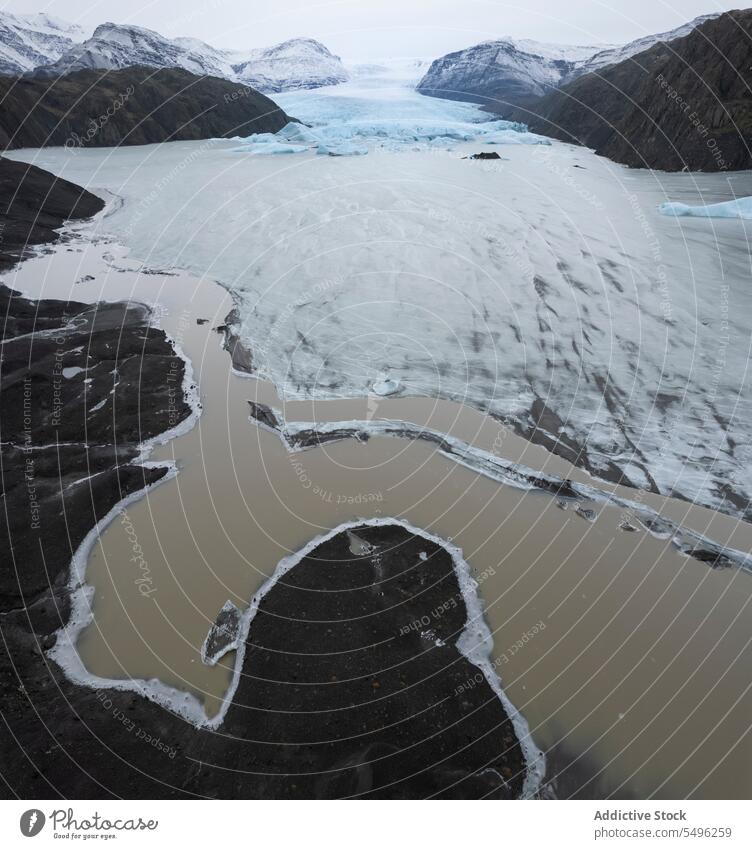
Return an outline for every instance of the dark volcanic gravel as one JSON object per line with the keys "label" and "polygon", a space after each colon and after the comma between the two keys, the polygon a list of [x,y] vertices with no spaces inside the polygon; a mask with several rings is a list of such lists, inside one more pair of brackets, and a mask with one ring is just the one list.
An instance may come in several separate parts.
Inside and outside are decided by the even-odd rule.
{"label": "dark volcanic gravel", "polygon": [[22,667],[11,670],[7,655],[2,660],[6,728],[0,729],[4,763],[24,768],[5,770],[8,793],[37,798],[58,796],[99,798],[112,795],[134,798],[197,796],[241,798],[338,797],[353,796],[410,798],[431,796],[513,798],[521,793],[526,765],[512,725],[480,670],[459,653],[455,643],[465,624],[466,612],[449,553],[444,549],[397,526],[355,528],[355,533],[372,547],[367,555],[352,554],[348,532],[340,533],[311,552],[268,592],[250,626],[242,678],[223,725],[218,731],[201,730],[135,695],[73,686],[41,654],[33,636],[20,625],[6,628]]}
{"label": "dark volcanic gravel", "polygon": [[0,610],[66,582],[70,558],[90,529],[122,498],[165,476],[165,469],[133,466],[140,443],[173,427],[191,413],[182,395],[183,361],[176,357],[163,331],[148,327],[149,309],[140,305],[123,303],[91,305],[46,300],[33,303],[0,286],[0,308],[5,316],[2,364],[0,368],[0,436],[2,440],[2,486],[6,510],[0,523],[0,547],[9,553],[0,566]]}

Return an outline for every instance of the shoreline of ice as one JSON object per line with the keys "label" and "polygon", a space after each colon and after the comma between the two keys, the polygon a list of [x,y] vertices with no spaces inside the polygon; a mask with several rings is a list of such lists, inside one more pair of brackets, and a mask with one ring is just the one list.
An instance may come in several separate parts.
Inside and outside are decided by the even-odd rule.
{"label": "shoreline of ice", "polygon": [[708,562],[710,554],[715,556],[714,567],[721,568],[732,564],[743,571],[752,573],[752,555],[717,543],[709,537],[678,524],[638,501],[606,492],[594,486],[557,477],[505,459],[493,453],[470,445],[464,441],[441,432],[404,421],[386,420],[362,420],[315,422],[288,422],[281,411],[276,409],[272,411],[279,427],[274,427],[250,414],[249,422],[277,434],[289,452],[294,453],[310,450],[326,442],[351,438],[363,440],[375,436],[424,440],[436,445],[440,454],[500,484],[527,491],[537,491],[568,501],[580,501],[614,507],[627,511],[655,538],[668,540],[681,555]]}
{"label": "shoreline of ice", "polygon": [[[468,612],[465,627],[457,642],[458,651],[480,670],[501,702],[514,727],[525,757],[527,767],[523,793],[525,798],[532,798],[539,791],[545,772],[545,756],[533,741],[527,722],[505,693],[491,660],[493,636],[483,616],[482,605],[470,568],[458,547],[440,537],[418,528],[397,517],[359,518],[349,520],[329,531],[310,540],[300,549],[281,559],[272,574],[257,591],[240,615],[235,639],[216,656],[211,658],[206,655],[206,640],[202,648],[202,659],[212,665],[229,652],[235,651],[232,678],[215,716],[208,716],[201,701],[191,693],[155,678],[109,678],[94,674],[86,668],[77,650],[77,643],[83,631],[92,624],[94,618],[93,601],[95,587],[86,583],[86,574],[91,551],[103,532],[130,505],[144,498],[157,487],[173,481],[180,472],[176,461],[150,461],[149,457],[155,448],[189,432],[196,424],[202,413],[199,386],[195,383],[192,363],[174,337],[166,333],[176,354],[184,363],[182,392],[192,412],[185,420],[139,445],[139,452],[131,464],[165,469],[165,475],[156,482],[126,496],[89,530],[71,559],[67,584],[71,607],[68,622],[55,632],[56,642],[45,655],[57,664],[72,683],[94,689],[132,692],[183,718],[198,728],[215,729],[221,727],[238,687],[245,657],[245,643],[260,602],[284,575],[297,565],[311,550],[340,533],[357,527],[397,525],[416,535],[440,545],[450,554]],[[89,227],[68,228],[67,234],[85,239],[92,225],[89,221]],[[40,250],[38,255],[66,250],[68,243],[65,238],[51,249]],[[157,299],[144,305],[153,316],[159,303]],[[108,215],[108,204],[98,217]],[[143,267],[140,272],[154,274],[151,269]],[[39,297],[39,293],[27,292],[30,296]]]}

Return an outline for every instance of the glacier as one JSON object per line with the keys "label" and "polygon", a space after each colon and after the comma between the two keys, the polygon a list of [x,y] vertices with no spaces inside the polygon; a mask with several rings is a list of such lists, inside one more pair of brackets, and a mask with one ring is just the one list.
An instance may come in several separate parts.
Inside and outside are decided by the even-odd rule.
{"label": "glacier", "polygon": [[[303,124],[290,124],[277,133],[277,142],[287,149],[276,149],[268,134],[255,134],[238,140],[237,153],[245,149],[249,154],[303,153],[311,149],[332,155],[361,155],[376,147],[391,151],[433,148],[450,150],[459,143],[476,141],[497,144],[550,145],[550,139],[528,132],[524,124],[492,118],[474,105],[448,101],[433,102],[414,91],[412,74],[420,62],[414,63],[382,64],[360,69],[355,81],[311,91],[287,92],[275,96],[276,101],[288,114],[296,117]],[[299,150],[289,149],[289,144],[306,145]]]}

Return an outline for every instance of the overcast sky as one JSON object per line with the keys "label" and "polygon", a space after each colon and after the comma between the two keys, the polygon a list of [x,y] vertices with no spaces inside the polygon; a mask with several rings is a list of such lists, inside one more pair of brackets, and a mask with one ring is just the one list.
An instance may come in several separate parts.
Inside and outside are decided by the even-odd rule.
{"label": "overcast sky", "polygon": [[746,6],[744,2],[724,3],[719,0],[524,0],[505,2],[501,0],[339,0],[319,3],[309,0],[122,0],[0,0],[0,8],[13,12],[44,11],[78,23],[89,29],[104,21],[136,24],[154,29],[168,36],[194,36],[220,47],[241,48],[263,46],[297,36],[316,37],[347,61],[377,58],[390,55],[434,57],[490,38],[506,35],[548,41],[583,44],[628,41],[643,35],[670,29],[701,14]]}

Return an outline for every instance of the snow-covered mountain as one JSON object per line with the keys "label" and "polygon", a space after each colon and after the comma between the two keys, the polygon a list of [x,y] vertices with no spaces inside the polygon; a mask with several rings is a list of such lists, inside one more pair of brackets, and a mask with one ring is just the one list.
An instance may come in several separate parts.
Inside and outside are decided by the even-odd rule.
{"label": "snow-covered mountain", "polygon": [[318,41],[303,38],[293,39],[271,47],[246,51],[221,50],[194,38],[168,38],[150,29],[135,26],[104,23],[96,28],[91,38],[79,44],[73,44],[54,62],[40,62],[38,72],[54,74],[92,68],[113,70],[138,65],[158,68],[179,67],[198,75],[215,76],[247,84],[264,92],[277,92],[302,88],[313,88],[345,82],[349,77],[340,59]]}
{"label": "snow-covered mountain", "polygon": [[422,93],[452,99],[485,102],[496,97],[514,101],[533,96],[540,96],[563,82],[574,70],[575,66],[605,48],[597,45],[581,46],[555,45],[509,38],[484,42],[463,50],[448,54],[434,61],[416,88]]}
{"label": "snow-covered mountain", "polygon": [[238,80],[264,92],[278,92],[297,89],[306,89],[339,84],[347,81],[350,77],[340,58],[332,53],[322,44],[314,39],[302,38],[295,38],[270,47],[252,51],[248,58],[234,65],[234,71]]}
{"label": "snow-covered mountain", "polygon": [[18,74],[27,72],[40,65],[47,64],[56,60],[76,43],[82,41],[86,34],[81,27],[54,17],[45,13],[26,15],[15,15],[5,12],[0,12],[0,74]]}
{"label": "snow-covered mountain", "polygon": [[668,42],[686,35],[701,23],[718,16],[713,14],[699,17],[671,31],[643,37],[625,45],[565,45],[547,44],[525,39],[506,38],[482,43],[463,50],[448,54],[434,61],[417,86],[420,93],[453,99],[486,102],[500,101],[514,102],[541,95],[582,75],[617,63],[648,49],[660,41]]}
{"label": "snow-covered mountain", "polygon": [[114,70],[136,65],[144,65],[157,68],[180,67],[195,74],[234,78],[228,52],[216,49],[196,39],[169,39],[152,30],[136,26],[105,23],[97,27],[91,38],[70,48],[55,62],[40,69],[46,73],[58,74],[85,69],[101,69]]}

